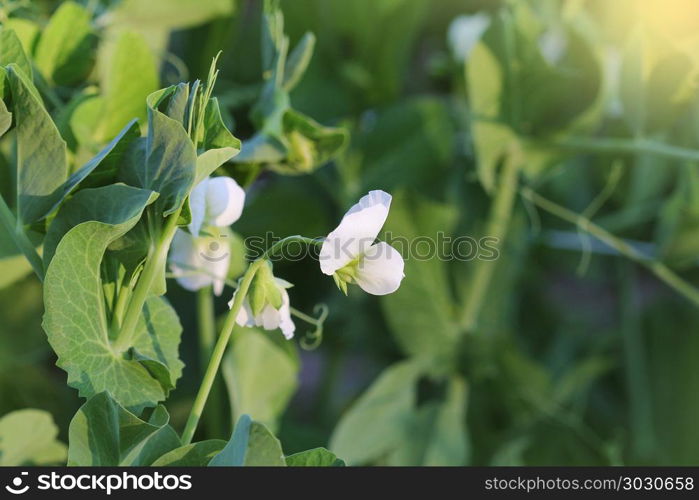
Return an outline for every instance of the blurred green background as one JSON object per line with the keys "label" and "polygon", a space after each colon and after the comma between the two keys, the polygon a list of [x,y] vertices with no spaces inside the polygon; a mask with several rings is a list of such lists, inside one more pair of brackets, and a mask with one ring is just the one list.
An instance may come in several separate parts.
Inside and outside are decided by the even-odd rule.
{"label": "blurred green background", "polygon": [[[248,188],[248,204],[234,231],[243,237],[265,234],[323,236],[333,229],[349,206],[370,189],[383,189],[395,196],[386,229],[403,236],[484,235],[492,201],[503,188],[499,181],[504,148],[516,142],[524,158],[519,183],[597,224],[639,251],[647,263],[658,263],[690,282],[696,282],[699,245],[699,103],[697,92],[699,6],[690,0],[514,0],[282,0],[286,30],[293,48],[307,30],[317,35],[315,53],[306,74],[291,94],[292,107],[326,126],[346,127],[351,141],[334,160],[306,175],[286,176],[266,169]],[[518,196],[475,328],[466,331],[461,323],[479,261],[409,260],[399,292],[379,299],[355,289],[345,298],[311,260],[275,264],[275,274],[295,284],[290,293],[293,306],[310,314],[320,302],[330,307],[321,345],[315,350],[300,349],[298,339],[314,327],[297,320],[297,339],[285,344],[280,333],[237,330],[225,368],[232,405],[221,399],[217,411],[229,433],[231,416],[246,413],[274,427],[287,453],[324,445],[352,464],[431,465],[699,464],[699,314],[696,306],[642,266],[586,234],[585,223],[571,224]],[[76,1],[87,13],[84,33],[74,26],[75,58],[56,70],[37,49],[59,1],[1,1],[1,23],[15,29],[46,81],[39,87],[78,164],[106,141],[111,126],[83,129],[91,110],[80,103],[97,94],[107,100],[115,81],[138,97],[160,86],[206,76],[212,58],[222,49],[216,93],[236,136],[245,141],[257,132],[249,116],[261,84],[260,1],[247,0]],[[81,403],[55,362],[41,327],[41,287],[11,247],[0,239],[0,414],[27,407],[49,410],[67,440],[67,424]],[[200,379],[194,296],[171,282],[167,293],[185,325],[181,355],[188,367],[167,405],[177,429],[182,427]],[[114,79],[110,44],[126,31],[147,46],[156,71],[130,68],[122,80]],[[8,190],[10,145],[2,143],[0,188]],[[145,108],[126,109],[115,103],[125,122],[134,114],[145,116]],[[233,164],[225,170],[243,182],[247,171]],[[230,289],[215,304],[224,314]]]}

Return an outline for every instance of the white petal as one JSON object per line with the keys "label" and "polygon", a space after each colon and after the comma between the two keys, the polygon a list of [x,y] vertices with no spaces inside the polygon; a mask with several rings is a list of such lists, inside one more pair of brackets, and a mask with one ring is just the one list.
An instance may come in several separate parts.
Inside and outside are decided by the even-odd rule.
{"label": "white petal", "polygon": [[327,275],[331,275],[365,252],[374,242],[384,224],[388,214],[391,202],[391,195],[383,191],[376,190],[370,192],[359,200],[345,215],[337,228],[329,234],[323,244],[319,257],[322,272]]}
{"label": "white petal", "polygon": [[182,230],[178,230],[173,239],[170,251],[169,260],[171,270],[180,286],[191,291],[195,291],[210,285],[213,281],[212,277],[196,272],[196,257],[197,253],[195,239],[189,234]]}
{"label": "white petal", "polygon": [[404,261],[399,252],[385,242],[379,242],[368,250],[360,262],[357,271],[357,283],[365,292],[375,295],[385,295],[393,292],[397,290],[404,276]]}
{"label": "white petal", "polygon": [[261,313],[255,318],[255,322],[257,326],[261,326],[266,330],[274,330],[278,328],[281,321],[281,319],[279,311],[269,304],[266,304]]}
{"label": "white petal", "polygon": [[488,27],[490,23],[490,18],[487,14],[481,13],[473,15],[462,15],[455,18],[451,23],[449,27],[447,36],[449,45],[456,60],[463,62],[467,58],[471,51]]}
{"label": "white petal", "polygon": [[[251,327],[255,326],[255,321],[253,316],[251,307],[247,298],[245,298],[242,306],[236,317],[236,323],[241,326],[247,327]],[[229,308],[232,307],[233,301],[237,293],[237,289],[234,293],[233,297],[229,303]]]}
{"label": "white petal", "polygon": [[295,328],[295,324],[291,318],[290,307],[290,303],[289,299],[288,294],[286,290],[282,290],[282,305],[279,311],[280,315],[280,322],[279,327],[287,340],[292,338],[294,336]]}
{"label": "white petal", "polygon": [[206,217],[206,197],[209,178],[206,178],[192,189],[189,198],[189,202],[192,220],[189,226],[190,231],[194,236],[198,236]]}
{"label": "white petal", "polygon": [[213,285],[215,295],[221,295],[230,263],[230,253],[227,247],[222,248],[219,238],[213,237],[204,237],[196,238],[182,230],[178,230],[174,236],[169,258],[171,270],[182,287],[192,291],[200,289],[206,286]]}
{"label": "white petal", "polygon": [[219,227],[229,226],[239,219],[242,213],[245,201],[245,191],[237,184],[235,180],[229,177],[215,177],[209,179],[207,186],[206,202],[207,208],[207,223]]}

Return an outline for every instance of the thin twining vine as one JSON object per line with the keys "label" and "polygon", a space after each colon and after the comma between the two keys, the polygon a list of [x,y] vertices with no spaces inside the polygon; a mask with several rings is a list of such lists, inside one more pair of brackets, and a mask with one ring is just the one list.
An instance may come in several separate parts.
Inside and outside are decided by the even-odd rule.
{"label": "thin twining vine", "polygon": [[540,195],[528,187],[521,187],[520,192],[523,197],[545,211],[577,226],[580,230],[584,231],[640,265],[647,269],[659,279],[695,305],[699,307],[699,290],[691,284],[680,277],[663,263],[648,257],[626,242],[584,217]]}

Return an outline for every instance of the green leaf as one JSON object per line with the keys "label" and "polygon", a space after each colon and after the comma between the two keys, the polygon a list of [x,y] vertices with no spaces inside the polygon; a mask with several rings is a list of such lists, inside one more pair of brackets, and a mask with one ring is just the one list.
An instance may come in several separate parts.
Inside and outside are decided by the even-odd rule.
{"label": "green leaf", "polygon": [[206,150],[198,156],[197,163],[195,185],[210,175],[220,166],[238,154],[241,149],[241,141],[234,136],[223,123],[218,102],[216,98],[211,98],[208,103],[205,112],[203,125],[204,129],[204,133],[203,148]]}
{"label": "green leaf", "polygon": [[423,371],[421,363],[414,361],[404,361],[386,368],[373,384],[343,416],[332,434],[329,448],[352,465],[368,463],[381,457],[398,447],[405,438],[405,429],[416,402],[416,384]]}
{"label": "green leaf", "polygon": [[179,29],[199,25],[210,19],[227,16],[233,12],[235,4],[234,0],[207,0],[204,4],[199,0],[179,0],[175,3],[170,0],[150,0],[146,2],[139,0],[122,0],[114,10],[110,12],[114,23],[119,25],[136,26],[151,30],[157,28]]}
{"label": "green leaf", "polygon": [[237,423],[232,436],[223,450],[212,459],[208,466],[285,466],[286,464],[280,442],[264,425],[251,419],[248,415],[242,415]]}
{"label": "green leaf", "polygon": [[188,83],[181,82],[175,86],[175,88],[170,98],[169,98],[165,114],[171,118],[185,125],[185,116],[189,106],[192,102],[194,95],[190,93],[190,87]]}
{"label": "green leaf", "polygon": [[151,191],[120,184],[116,184],[98,188],[81,190],[61,207],[50,226],[44,241],[44,262],[47,269],[62,238],[73,228],[84,222],[95,221],[107,224],[117,225],[122,221],[127,221],[139,217],[144,207],[150,204],[157,198],[157,194]]}
{"label": "green leaf", "polygon": [[263,132],[257,134],[250,139],[245,141],[242,145],[241,153],[233,159],[234,163],[253,164],[264,164],[271,163],[275,164],[284,160],[287,153],[287,149],[284,143],[277,138]]}
{"label": "green leaf", "polygon": [[0,466],[53,465],[64,463],[66,455],[66,447],[61,442],[57,441],[58,429],[54,423],[51,415],[44,411],[32,409],[13,411],[0,419]]}
{"label": "green leaf", "polygon": [[490,49],[482,42],[478,42],[473,49],[467,61],[466,68],[466,79],[468,86],[471,117],[471,131],[477,159],[477,170],[480,182],[488,192],[492,192],[495,186],[496,168],[509,143],[515,135],[507,125],[496,122],[501,118],[502,96],[504,83],[500,63]]}
{"label": "green leaf", "polygon": [[140,137],[140,132],[137,121],[132,120],[96,155],[70,176],[63,189],[64,197],[72,192],[79,184],[83,183],[83,187],[98,187],[113,183],[116,179],[120,164],[127,153],[133,141]]}
{"label": "green leaf", "polygon": [[424,454],[422,465],[429,466],[443,466],[466,465],[468,457],[469,444],[465,424],[466,420],[467,386],[465,380],[457,376],[453,376],[449,382],[445,400],[439,405],[430,434],[430,438]]}
{"label": "green leaf", "polygon": [[423,403],[407,415],[403,429],[404,437],[396,448],[387,456],[386,464],[393,466],[462,466],[467,464],[469,446],[465,427],[467,394],[465,380],[454,375],[448,382],[443,400],[433,399]]}
{"label": "green leaf", "polygon": [[645,98],[647,102],[647,130],[652,131],[666,131],[676,122],[677,118],[691,103],[696,91],[696,81],[698,74],[698,69],[689,54],[678,50],[673,50],[658,60],[649,73]]}
{"label": "green leaf", "polygon": [[284,137],[288,144],[288,154],[285,162],[270,165],[274,170],[286,174],[302,174],[311,172],[333,159],[343,149],[348,137],[347,131],[341,128],[325,127],[308,117],[292,109],[284,113],[283,124]]}
{"label": "green leaf", "polygon": [[223,440],[213,439],[190,444],[173,450],[158,458],[152,465],[156,467],[172,467],[176,466],[181,467],[196,467],[207,466],[214,456],[220,452],[225,446],[227,442]]}
{"label": "green leaf", "polygon": [[28,275],[32,270],[31,266],[29,262],[16,246],[12,238],[0,238],[0,289],[4,288],[12,284],[18,280]]}
{"label": "green leaf", "polygon": [[92,51],[95,40],[91,25],[91,14],[87,9],[73,2],[69,1],[61,4],[52,16],[48,24],[43,30],[36,49],[35,58],[36,65],[49,82],[59,85],[71,85],[80,81],[85,77],[91,68],[93,61]]}
{"label": "green leaf", "polygon": [[77,412],[70,424],[69,435],[68,466],[148,466],[168,452],[181,446],[180,439],[172,427],[168,425],[167,412],[161,407],[157,408],[159,422],[145,422],[121,406],[105,391],[90,398]]}
{"label": "green leaf", "polygon": [[147,98],[148,110],[148,134],[145,140],[135,142],[130,161],[125,165],[122,173],[124,182],[160,193],[160,196],[155,205],[156,213],[168,216],[181,206],[194,184],[196,171],[196,153],[194,146],[182,124],[158,110],[158,106],[175,92],[175,86],[154,92]]}
{"label": "green leaf", "polygon": [[99,61],[107,61],[104,68],[100,72],[100,77],[102,96],[101,118],[96,135],[98,141],[103,142],[112,138],[131,120],[135,118],[142,120],[146,118],[146,111],[145,100],[152,93],[157,90],[158,82],[157,64],[153,55],[142,35],[129,31],[125,31],[120,34],[115,42],[106,45]]}
{"label": "green leaf", "polygon": [[46,216],[62,197],[62,186],[68,176],[68,168],[66,158],[66,144],[38,96],[38,92],[22,71],[16,65],[6,67],[13,97],[13,112],[16,124],[17,146],[17,210],[20,223],[30,224]]}
{"label": "green leaf", "polygon": [[12,122],[12,114],[8,111],[4,101],[0,100],[0,138],[4,135],[10,127]]}
{"label": "green leaf", "polygon": [[[459,333],[454,312],[454,302],[451,294],[449,280],[449,269],[444,259],[436,257],[429,259],[410,258],[406,260],[404,273],[407,277],[396,292],[381,298],[381,304],[389,326],[400,347],[408,355],[429,358],[440,365],[453,358]],[[455,206],[433,202],[419,196],[399,192],[394,196],[390,214],[385,229],[391,233],[386,242],[393,245],[406,258],[411,249],[403,247],[404,243],[427,237],[439,241],[438,232],[449,233],[457,220],[458,212]]]}
{"label": "green leaf", "polygon": [[222,371],[229,395],[233,418],[244,414],[248,414],[273,430],[277,427],[278,420],[298,386],[298,379],[299,366],[289,353],[275,343],[271,336],[277,333],[263,331],[253,328],[238,328],[234,335],[231,348],[224,359]]}
{"label": "green leaf", "polygon": [[32,54],[35,43],[41,31],[41,28],[39,24],[29,19],[17,17],[12,17],[14,18],[5,19],[3,23],[5,28],[13,30],[20,41],[25,54]]}
{"label": "green leaf", "polygon": [[[12,63],[16,64],[31,80],[32,77],[32,65],[24,50],[21,42],[14,30],[10,29],[6,26],[0,26],[0,66],[6,66]],[[0,86],[2,86],[1,81]]]}
{"label": "green leaf", "polygon": [[291,53],[290,53],[285,66],[283,88],[289,92],[298,84],[306,70],[311,60],[315,45],[316,39],[314,34],[310,32],[306,32]]}
{"label": "green leaf", "polygon": [[[107,222],[92,221],[80,223],[65,234],[58,245],[47,271],[44,286],[44,300],[46,308],[43,325],[52,346],[58,357],[57,364],[68,373],[68,384],[79,390],[80,396],[87,397],[106,390],[123,406],[137,410],[163,400],[167,394],[159,380],[150,373],[151,366],[129,356],[128,352],[132,347],[141,354],[166,366],[173,384],[181,376],[182,364],[178,357],[181,328],[176,313],[164,299],[157,297],[148,298],[138,323],[132,344],[118,351],[114,348],[103,296],[101,276],[101,265],[107,247],[134,227],[152,197],[132,196],[130,209],[122,208],[115,216],[103,215]],[[109,195],[115,188],[106,187],[89,191],[78,199],[92,206],[108,202]],[[68,207],[66,218],[76,217],[68,212],[74,210]]]}
{"label": "green leaf", "polygon": [[336,455],[324,448],[316,448],[291,455],[286,457],[286,465],[292,467],[340,467],[345,466],[344,461],[338,458]]}

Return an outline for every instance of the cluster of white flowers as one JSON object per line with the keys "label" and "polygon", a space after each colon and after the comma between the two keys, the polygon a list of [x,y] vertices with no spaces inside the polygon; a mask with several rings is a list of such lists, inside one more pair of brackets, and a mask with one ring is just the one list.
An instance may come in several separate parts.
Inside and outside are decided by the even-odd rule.
{"label": "cluster of white flowers", "polygon": [[188,232],[179,228],[173,239],[169,260],[172,273],[176,276],[178,283],[187,290],[195,291],[208,286],[213,286],[215,295],[222,294],[230,263],[230,252],[226,249],[221,249],[221,236],[226,236],[228,227],[240,218],[245,201],[245,191],[230,177],[216,177],[205,179],[192,190],[189,200],[191,215],[191,221]]}
{"label": "cluster of white flowers", "polygon": [[[349,209],[336,229],[324,240],[319,257],[321,270],[324,274],[333,276],[338,287],[347,294],[347,284],[356,284],[369,294],[384,295],[397,290],[404,276],[404,261],[399,252],[385,242],[374,243],[387,218],[392,197],[383,191],[377,190],[368,193]],[[232,179],[225,176],[206,179],[194,188],[190,196],[191,222],[187,231],[180,229],[174,238],[169,259],[172,273],[183,288],[194,291],[211,285],[218,296],[222,293],[230,264],[230,249],[220,249],[220,237],[228,234],[228,227],[240,218],[245,201],[245,191]],[[254,293],[255,297],[246,296],[235,321],[242,326],[257,326],[269,330],[280,329],[287,339],[294,337],[295,326],[291,318],[290,304],[287,290],[292,284],[271,275],[271,265],[263,273],[259,273],[258,293]],[[234,295],[228,307],[233,305]]]}

